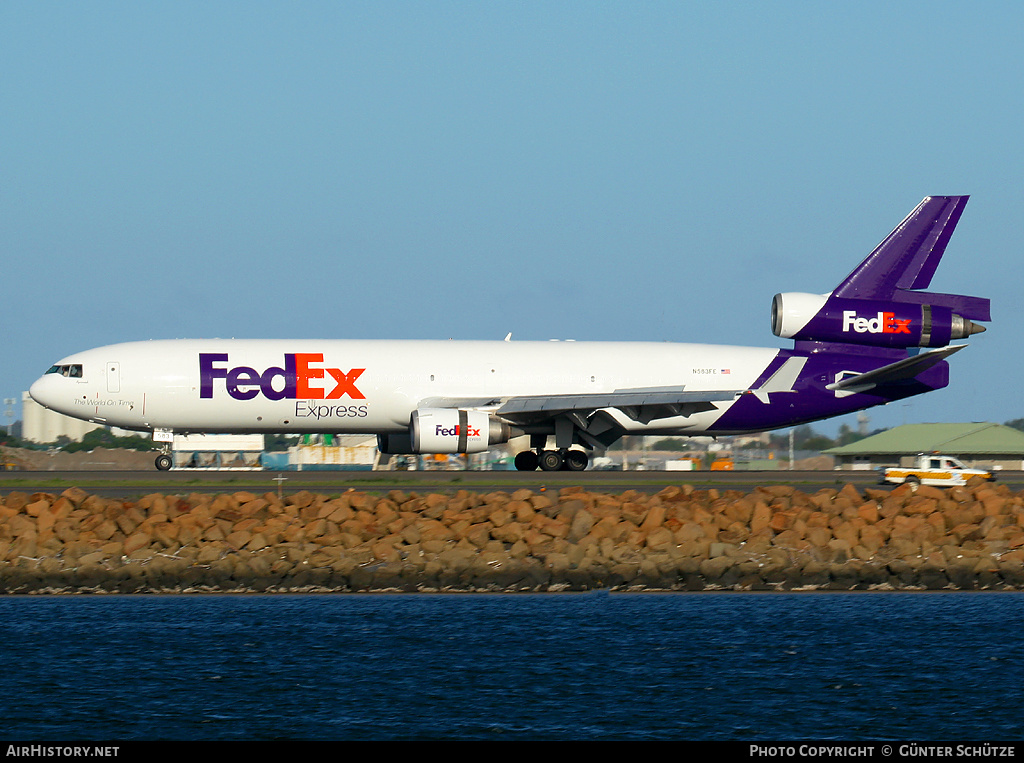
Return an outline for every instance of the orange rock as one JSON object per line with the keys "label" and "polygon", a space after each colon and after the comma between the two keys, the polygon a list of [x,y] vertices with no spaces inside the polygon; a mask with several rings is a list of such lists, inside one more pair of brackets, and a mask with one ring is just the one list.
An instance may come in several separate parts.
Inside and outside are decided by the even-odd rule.
{"label": "orange rock", "polygon": [[48,505],[44,509],[39,512],[37,516],[37,528],[40,533],[52,530],[57,517]]}
{"label": "orange rock", "polygon": [[889,538],[903,538],[916,537],[920,535],[925,523],[923,517],[919,515],[909,516],[899,515],[894,518],[893,527]]}
{"label": "orange rock", "polygon": [[645,531],[649,532],[654,529],[660,527],[664,522],[666,515],[665,507],[660,504],[649,509],[640,526]]}
{"label": "orange rock", "polygon": [[789,529],[792,525],[795,514],[790,511],[777,511],[773,513],[768,525],[775,532],[780,533]]}
{"label": "orange rock", "polygon": [[645,541],[647,547],[656,550],[665,550],[675,545],[673,535],[667,528],[661,527],[657,527],[647,534]]}
{"label": "orange rock", "polygon": [[228,545],[237,551],[242,549],[252,538],[252,534],[246,531],[236,531],[227,535],[224,539]]}
{"label": "orange rock", "polygon": [[937,509],[938,502],[936,498],[921,494],[927,486],[921,486],[916,495],[905,501],[903,508],[903,513],[907,515],[929,514],[933,512]]}
{"label": "orange rock", "polygon": [[872,500],[860,505],[857,510],[857,515],[867,523],[872,524],[876,523],[880,518],[879,507],[877,501]]}
{"label": "orange rock", "polygon": [[4,500],[4,504],[9,508],[17,510],[21,509],[29,503],[29,496],[25,493],[18,491],[11,491]]}
{"label": "orange rock", "polygon": [[139,523],[136,521],[126,513],[119,513],[113,521],[118,528],[126,537],[134,533]]}
{"label": "orange rock", "polygon": [[[314,500],[313,494],[308,491],[304,490],[303,491],[299,491],[286,497],[286,503],[301,509],[312,504]],[[350,502],[352,499],[350,496]]]}
{"label": "orange rock", "polygon": [[8,526],[11,536],[16,538],[28,535],[30,533],[35,536],[37,529],[37,522],[22,514],[17,514],[9,519]]}
{"label": "orange rock", "polygon": [[973,540],[977,540],[983,537],[978,525],[972,524],[962,523],[950,529],[948,533],[956,539],[961,544],[967,541]]}
{"label": "orange rock", "polygon": [[1006,498],[995,494],[991,494],[980,500],[986,516],[996,516],[1005,513],[1008,507]]}
{"label": "orange rock", "polygon": [[48,510],[50,506],[49,500],[44,499],[39,499],[24,505],[25,513],[37,517],[45,510]]}
{"label": "orange rock", "polygon": [[918,485],[916,492],[915,493],[916,497],[922,497],[936,500],[937,501],[947,497],[947,493],[945,489],[935,486],[923,485]]}
{"label": "orange rock", "polygon": [[502,541],[504,543],[514,544],[522,540],[525,533],[525,529],[523,525],[517,522],[510,522],[504,525],[492,527],[490,534],[492,538]]}
{"label": "orange rock", "polygon": [[109,540],[115,536],[118,532],[117,525],[111,520],[106,518],[102,518],[92,531],[96,538],[103,540]]}
{"label": "orange rock", "polygon": [[137,532],[126,538],[123,548],[124,555],[129,555],[138,550],[149,546],[152,540],[151,534],[144,532]]}
{"label": "orange rock", "polygon": [[771,511],[767,505],[761,501],[757,501],[754,506],[750,522],[751,533],[759,533],[770,526],[771,518]]}
{"label": "orange rock", "polygon": [[621,514],[623,518],[631,522],[638,527],[642,524],[647,512],[647,508],[641,504],[631,501],[625,501],[622,506]]}
{"label": "orange rock", "polygon": [[726,528],[718,532],[718,541],[725,543],[738,544],[745,542],[750,534],[748,526],[739,522],[734,522]]}
{"label": "orange rock", "polygon": [[245,549],[253,552],[261,550],[268,547],[270,544],[266,536],[261,533],[254,533],[248,543],[245,545]]}
{"label": "orange rock", "polygon": [[832,533],[828,528],[817,526],[815,527],[810,527],[807,532],[805,537],[813,546],[826,546],[832,538]]}
{"label": "orange rock", "polygon": [[76,508],[90,495],[84,490],[77,487],[71,487],[62,492],[60,496],[69,500]]}
{"label": "orange rock", "polygon": [[500,527],[513,521],[513,515],[511,511],[504,507],[499,507],[489,512],[487,516],[489,522],[496,527]]}
{"label": "orange rock", "polygon": [[[478,548],[483,548],[491,539],[493,526],[488,522],[474,524],[467,527],[461,534],[453,536],[458,540],[465,539],[474,546]],[[428,536],[428,540],[433,538],[435,539],[440,536]]]}
{"label": "orange rock", "polygon": [[573,518],[570,526],[569,533],[566,537],[568,541],[573,543],[577,542],[588,535],[595,523],[593,515],[585,509],[578,510]]}
{"label": "orange rock", "polygon": [[931,528],[936,537],[940,537],[946,534],[947,528],[946,523],[946,519],[943,513],[939,512],[935,512],[928,515],[925,520],[927,525]]}

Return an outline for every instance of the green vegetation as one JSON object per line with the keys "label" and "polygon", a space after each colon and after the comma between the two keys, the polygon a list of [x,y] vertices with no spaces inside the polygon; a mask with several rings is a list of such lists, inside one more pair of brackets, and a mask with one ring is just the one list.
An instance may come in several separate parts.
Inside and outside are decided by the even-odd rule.
{"label": "green vegetation", "polygon": [[301,437],[297,436],[291,436],[280,434],[267,434],[264,440],[265,444],[264,448],[265,452],[276,452],[287,451],[289,447],[298,443]]}

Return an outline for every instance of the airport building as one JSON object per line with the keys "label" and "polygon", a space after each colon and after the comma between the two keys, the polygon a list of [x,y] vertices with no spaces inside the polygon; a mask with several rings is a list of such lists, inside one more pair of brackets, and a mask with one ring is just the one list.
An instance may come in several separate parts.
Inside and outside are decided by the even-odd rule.
{"label": "airport building", "polygon": [[940,423],[904,425],[844,446],[840,446],[823,451],[836,459],[836,470],[872,470],[881,467],[913,466],[917,455],[924,453],[937,453],[958,457],[966,466],[974,468],[1018,470],[1024,469],[1024,432],[1007,426],[988,422]]}
{"label": "airport building", "polygon": [[52,443],[64,436],[73,441],[80,441],[88,432],[100,428],[100,425],[64,415],[43,407],[33,400],[28,392],[22,392],[22,439],[41,444]]}

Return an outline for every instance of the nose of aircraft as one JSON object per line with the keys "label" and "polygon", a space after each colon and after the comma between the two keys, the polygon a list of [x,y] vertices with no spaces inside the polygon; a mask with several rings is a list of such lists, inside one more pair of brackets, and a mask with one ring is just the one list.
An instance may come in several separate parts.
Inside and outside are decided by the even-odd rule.
{"label": "nose of aircraft", "polygon": [[56,388],[56,382],[64,379],[55,374],[48,374],[39,378],[30,386],[29,393],[33,400],[43,406],[49,408],[55,408],[59,400]]}

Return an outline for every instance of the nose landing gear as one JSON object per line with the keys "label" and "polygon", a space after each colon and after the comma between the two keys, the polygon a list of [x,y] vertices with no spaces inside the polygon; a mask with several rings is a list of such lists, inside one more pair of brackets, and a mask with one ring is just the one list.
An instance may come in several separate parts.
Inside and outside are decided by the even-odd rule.
{"label": "nose landing gear", "polygon": [[173,431],[168,429],[155,428],[153,431],[153,440],[160,443],[160,454],[155,457],[155,468],[160,471],[165,471],[170,470],[173,465],[173,459],[170,453],[173,441]]}

